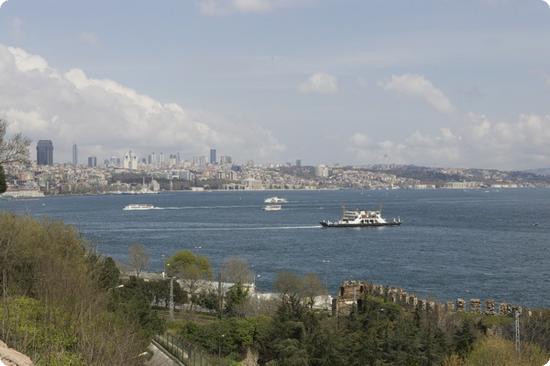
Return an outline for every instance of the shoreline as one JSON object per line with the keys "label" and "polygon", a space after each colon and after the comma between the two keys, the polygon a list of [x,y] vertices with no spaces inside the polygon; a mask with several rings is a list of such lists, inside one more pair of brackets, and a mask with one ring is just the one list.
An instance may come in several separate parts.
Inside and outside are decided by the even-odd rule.
{"label": "shoreline", "polygon": [[472,191],[499,192],[502,190],[513,190],[550,189],[550,186],[546,187],[510,187],[488,188],[467,188],[461,189],[440,187],[442,188],[376,188],[372,189],[360,188],[314,188],[292,189],[257,189],[235,190],[220,189],[198,190],[184,189],[186,190],[167,190],[154,193],[115,193],[111,192],[93,193],[74,193],[52,194],[44,194],[43,196],[31,197],[16,197],[0,195],[0,200],[36,200],[54,197],[73,197],[96,196],[130,196],[135,197],[148,196],[152,196],[169,193],[209,193],[232,192],[238,193],[253,192],[319,192],[328,191],[332,192],[337,191],[410,191],[463,191],[468,192]]}

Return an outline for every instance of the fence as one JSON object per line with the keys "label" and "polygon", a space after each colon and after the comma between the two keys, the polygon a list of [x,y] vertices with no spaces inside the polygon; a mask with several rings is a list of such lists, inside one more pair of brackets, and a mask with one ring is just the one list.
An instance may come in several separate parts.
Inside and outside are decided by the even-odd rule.
{"label": "fence", "polygon": [[185,341],[178,337],[168,334],[157,335],[153,338],[173,356],[187,366],[227,366],[229,365],[226,360],[211,355],[201,348],[195,345]]}

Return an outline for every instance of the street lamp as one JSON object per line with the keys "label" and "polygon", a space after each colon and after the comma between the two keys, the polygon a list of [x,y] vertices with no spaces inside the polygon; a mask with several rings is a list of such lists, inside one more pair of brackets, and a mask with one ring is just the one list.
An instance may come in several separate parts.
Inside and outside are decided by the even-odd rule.
{"label": "street lamp", "polygon": [[220,362],[221,365],[221,354],[222,340],[224,339],[225,335],[226,334],[221,334],[221,338],[219,340],[219,346],[218,355],[218,359]]}
{"label": "street lamp", "polygon": [[[174,280],[173,276],[170,276],[170,285],[169,304],[169,314],[170,320],[174,321],[174,297],[173,280]],[[170,263],[165,263],[165,267],[169,267],[170,265]]]}

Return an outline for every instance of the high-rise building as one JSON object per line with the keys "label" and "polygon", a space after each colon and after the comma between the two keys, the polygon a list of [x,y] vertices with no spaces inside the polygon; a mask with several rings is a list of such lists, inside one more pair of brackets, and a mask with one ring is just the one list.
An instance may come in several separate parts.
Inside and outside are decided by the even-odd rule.
{"label": "high-rise building", "polygon": [[214,148],[210,149],[210,164],[216,164],[217,162],[216,153],[216,149],[212,149]]}
{"label": "high-rise building", "polygon": [[136,154],[134,153],[130,150],[124,155],[123,166],[124,169],[135,170],[138,168],[138,160]]}
{"label": "high-rise building", "polygon": [[297,159],[295,163],[296,168],[297,167],[301,167],[302,166],[302,162],[301,159]]}
{"label": "high-rise building", "polygon": [[36,147],[37,151],[37,165],[53,165],[53,144],[51,140],[39,140]]}
{"label": "high-rise building", "polygon": [[168,165],[170,168],[173,168],[177,166],[177,155],[175,154],[170,154],[169,158]]}
{"label": "high-rise building", "polygon": [[88,158],[88,167],[95,168],[93,167],[97,167],[97,157],[93,156],[89,157]]}
{"label": "high-rise building", "polygon": [[327,166],[323,165],[319,165],[315,167],[315,175],[318,177],[322,177],[326,178],[329,177],[329,169]]}
{"label": "high-rise building", "polygon": [[72,164],[75,168],[78,164],[78,149],[77,144],[73,144],[72,147]]}
{"label": "high-rise building", "polygon": [[230,156],[220,156],[220,163],[221,165],[228,164],[232,164],[232,157]]}

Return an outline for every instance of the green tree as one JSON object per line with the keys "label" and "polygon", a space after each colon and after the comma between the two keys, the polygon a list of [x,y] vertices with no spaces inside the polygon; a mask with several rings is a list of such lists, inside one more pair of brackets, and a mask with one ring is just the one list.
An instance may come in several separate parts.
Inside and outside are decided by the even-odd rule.
{"label": "green tree", "polygon": [[191,300],[190,310],[193,310],[193,302],[197,290],[201,281],[210,280],[212,277],[212,271],[211,266],[207,258],[203,256],[195,254],[188,250],[183,250],[178,252],[168,259],[166,264],[168,275],[176,277],[182,280],[184,288]]}
{"label": "green tree", "polygon": [[229,288],[225,295],[226,299],[225,308],[225,313],[230,316],[245,316],[240,306],[245,303],[247,299],[249,294],[249,290],[240,284],[236,284]]}
{"label": "green tree", "polygon": [[108,289],[113,288],[120,283],[120,272],[114,260],[110,257],[105,257],[100,263],[99,283],[104,289]]}
{"label": "green tree", "polygon": [[0,194],[4,193],[7,189],[7,185],[6,180],[4,169],[2,165],[0,165]]}
{"label": "green tree", "polygon": [[277,292],[279,292],[281,299],[281,306],[278,312],[282,320],[297,320],[302,319],[303,311],[303,307],[301,301],[301,297],[303,293],[303,283],[302,278],[295,274],[290,272],[282,272],[278,274],[274,285]]}
{"label": "green tree", "polygon": [[464,358],[472,349],[474,343],[476,339],[475,334],[473,330],[473,326],[472,322],[468,319],[464,319],[462,326],[455,334],[454,338],[455,352]]}

